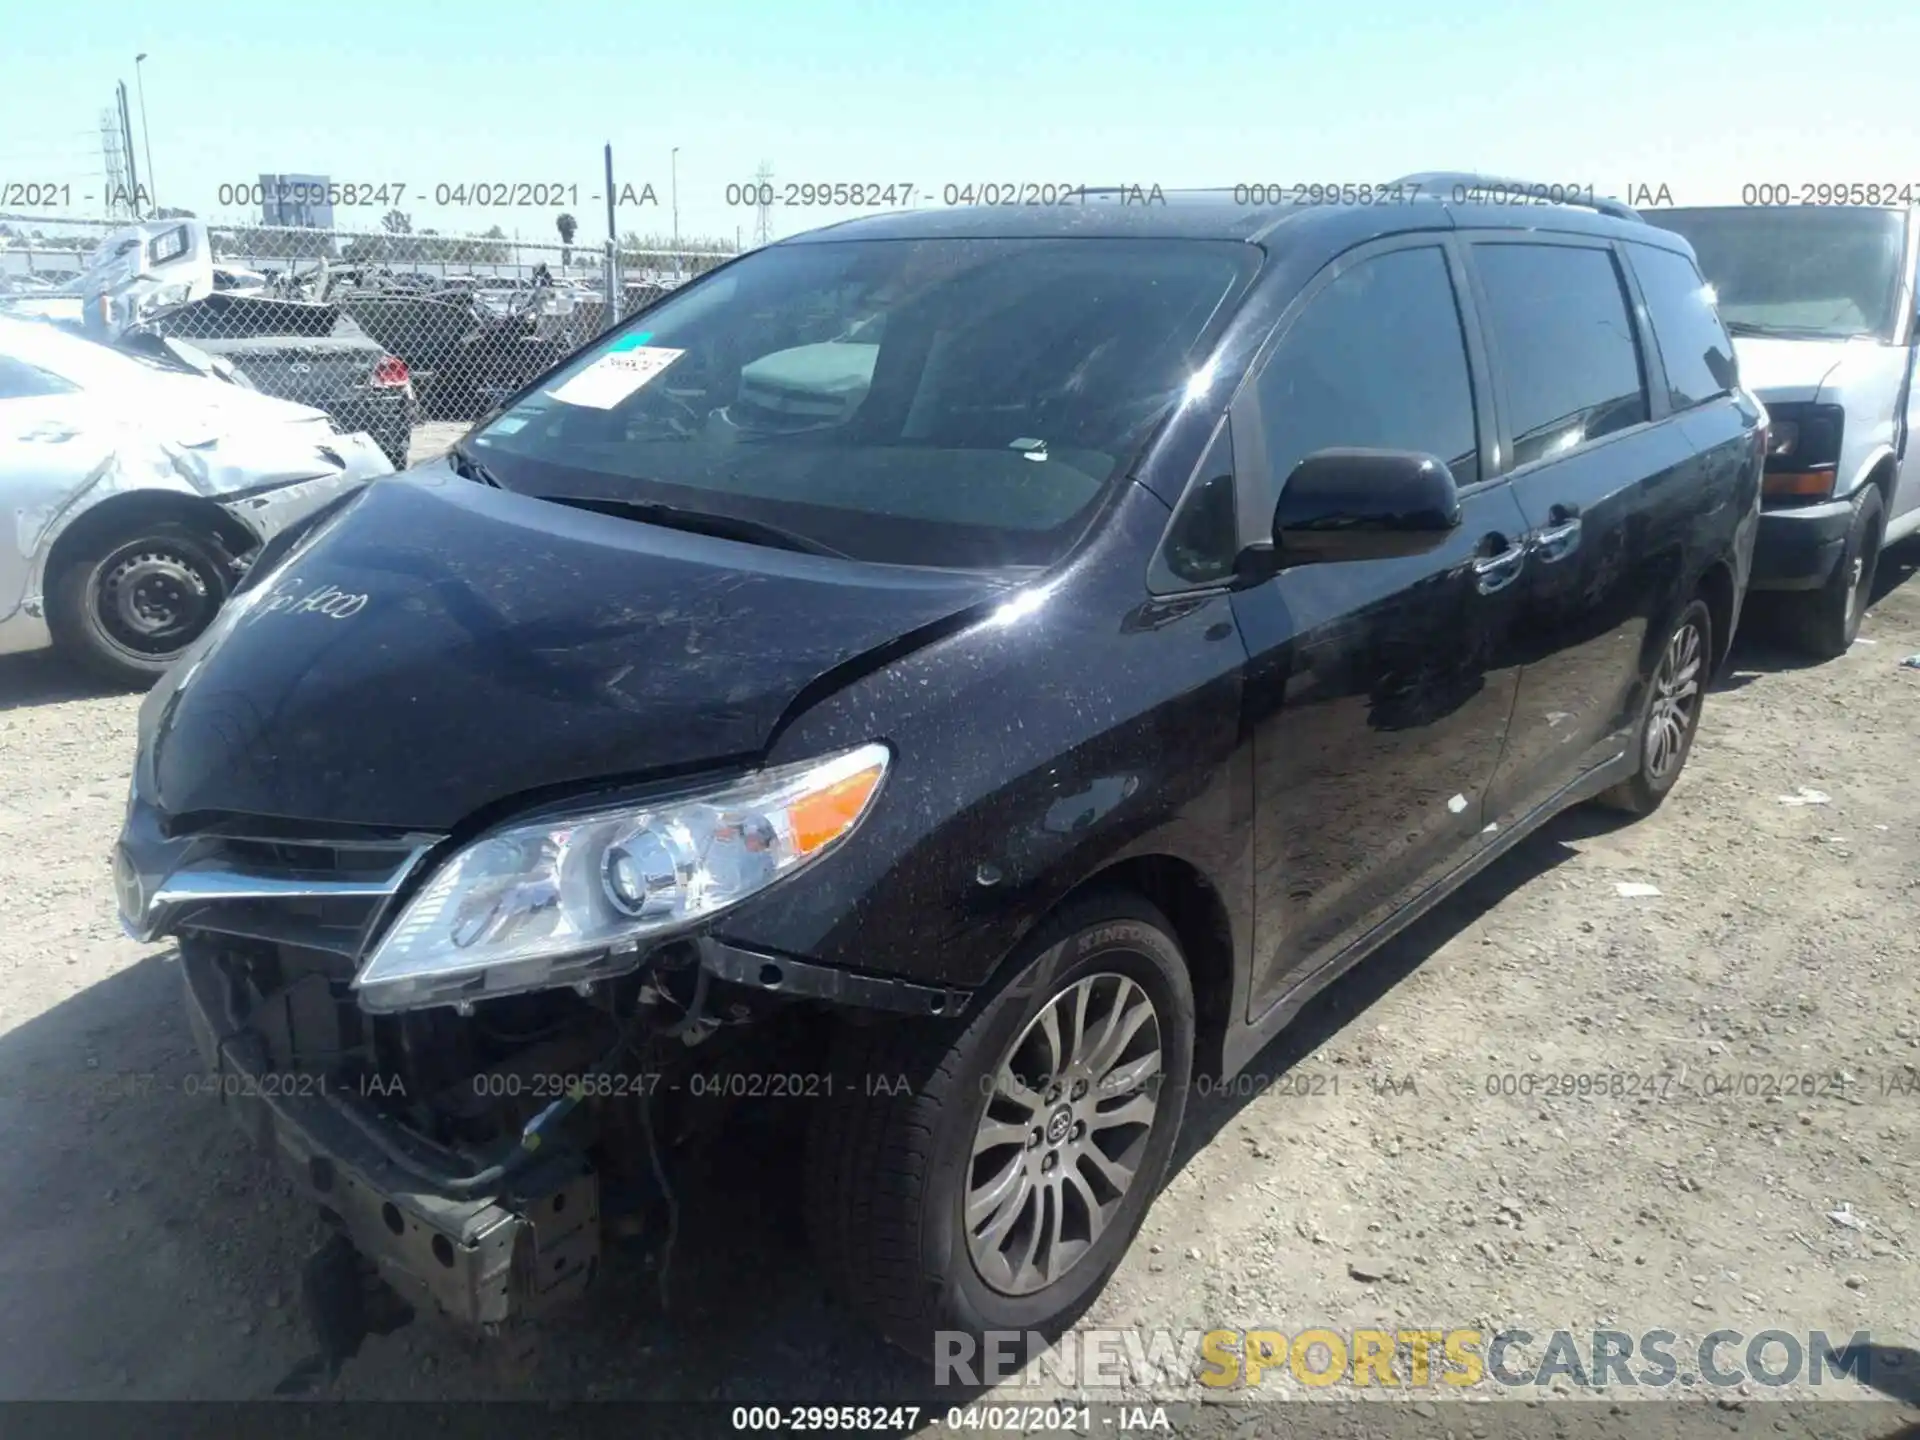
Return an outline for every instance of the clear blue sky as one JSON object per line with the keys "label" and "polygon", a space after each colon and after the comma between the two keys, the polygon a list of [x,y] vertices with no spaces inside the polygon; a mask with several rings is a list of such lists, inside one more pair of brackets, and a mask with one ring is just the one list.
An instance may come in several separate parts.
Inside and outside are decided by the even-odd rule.
{"label": "clear blue sky", "polygon": [[[1771,0],[1445,6],[1398,1],[1311,7],[1229,0],[893,0],[712,0],[663,6],[596,0],[490,7],[340,0],[279,8],[256,0],[95,0],[82,6],[11,4],[0,43],[0,182],[71,182],[77,211],[100,186],[98,115],[142,49],[157,198],[215,219],[255,218],[217,204],[217,186],[271,172],[323,173],[341,182],[405,181],[414,227],[551,237],[556,209],[438,209],[434,186],[486,180],[577,184],[582,238],[602,238],[601,145],[613,142],[619,179],[655,186],[660,208],[622,214],[621,229],[669,230],[669,149],[678,145],[681,232],[731,237],[754,213],[724,205],[724,187],[767,162],[780,180],[911,182],[923,190],[966,181],[1218,185],[1251,181],[1380,180],[1415,169],[1475,168],[1626,193],[1629,185],[1667,185],[1676,203],[1736,203],[1744,181],[1920,180],[1920,2],[1857,0],[1846,8]],[[786,209],[772,215],[776,236],[839,216],[835,211]],[[339,216],[374,228],[377,208]]]}

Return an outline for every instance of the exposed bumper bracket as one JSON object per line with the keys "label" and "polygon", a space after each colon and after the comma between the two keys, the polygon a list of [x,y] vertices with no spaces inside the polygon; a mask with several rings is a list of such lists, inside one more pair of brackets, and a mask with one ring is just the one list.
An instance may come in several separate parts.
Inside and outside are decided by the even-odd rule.
{"label": "exposed bumper bracket", "polygon": [[751,951],[707,936],[697,940],[702,966],[716,978],[745,987],[831,1002],[856,1008],[875,1009],[930,1016],[950,1017],[963,1011],[972,997],[968,990],[929,986],[884,977],[870,976],[778,955]]}
{"label": "exposed bumper bracket", "polygon": [[218,1078],[217,1091],[237,1124],[277,1158],[297,1189],[375,1266],[381,1279],[412,1305],[441,1311],[457,1322],[479,1329],[542,1313],[582,1293],[599,1266],[599,1179],[582,1154],[564,1149],[514,1175],[501,1194],[469,1198],[435,1191],[414,1168],[397,1165],[344,1110],[358,1099],[330,1092],[321,1077],[272,1070],[258,1036],[232,1015],[225,975],[210,957],[182,953],[190,1025],[199,1048]]}

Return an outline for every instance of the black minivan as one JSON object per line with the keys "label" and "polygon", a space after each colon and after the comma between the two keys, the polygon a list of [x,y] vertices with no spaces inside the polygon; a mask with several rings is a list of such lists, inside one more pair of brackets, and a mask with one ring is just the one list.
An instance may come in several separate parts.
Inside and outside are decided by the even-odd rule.
{"label": "black minivan", "polygon": [[1645,814],[1676,782],[1741,608],[1758,517],[1766,427],[1684,241],[1618,204],[1494,204],[1473,176],[1413,176],[1383,204],[1243,206],[1224,193],[894,214],[828,227],[745,255],[665,297],[508,401],[442,460],[375,483],[273,545],[214,625],[148,697],[115,877],[124,924],[138,938],[178,937],[194,1029],[230,1105],[341,1234],[330,1249],[408,1302],[485,1329],[548,1310],[585,1288],[612,1234],[645,1234],[670,1205],[683,1147],[728,1134],[730,1102],[790,1106],[809,1132],[796,1191],[829,1281],[894,1341],[927,1352],[937,1330],[1049,1329],[1077,1315],[1118,1264],[1167,1171],[1191,1085],[1238,1072],[1319,988],[1561,808],[1593,797]]}

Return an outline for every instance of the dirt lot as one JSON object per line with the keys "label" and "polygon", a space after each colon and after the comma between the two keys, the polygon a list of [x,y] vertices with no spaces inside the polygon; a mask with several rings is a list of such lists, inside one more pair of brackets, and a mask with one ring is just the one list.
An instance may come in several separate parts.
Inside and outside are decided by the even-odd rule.
{"label": "dirt lot", "polygon": [[[1260,1093],[1200,1103],[1180,1169],[1088,1324],[1343,1330],[1371,1326],[1670,1329],[1690,1343],[1712,1329],[1871,1332],[1888,1350],[1880,1383],[1918,1401],[1920,1006],[1914,983],[1920,928],[1920,672],[1897,663],[1920,649],[1920,589],[1913,551],[1889,558],[1863,641],[1838,662],[1808,669],[1743,638],[1679,790],[1654,819],[1622,827],[1588,811],[1567,815],[1339,985],[1253,1066]],[[106,857],[124,796],[136,701],[91,692],[51,659],[0,660],[0,849],[13,865],[0,904],[0,1397],[248,1397],[268,1394],[310,1348],[297,1317],[296,1276],[320,1228],[207,1100],[182,1088],[196,1069],[167,950],[122,939],[112,916]],[[925,1369],[881,1349],[819,1293],[791,1213],[790,1157],[772,1136],[688,1180],[664,1313],[648,1255],[613,1263],[593,1299],[512,1365],[423,1323],[371,1343],[322,1394],[369,1397],[717,1397],[736,1400],[936,1399]],[[1657,1077],[1641,1095],[1547,1095],[1561,1071]],[[1813,1094],[1769,1095],[1778,1076],[1813,1076]],[[140,1094],[107,1094],[113,1076],[135,1077]],[[1263,1393],[1298,1390],[1276,1371]],[[1824,1396],[1866,1393],[1830,1380]]]}
{"label": "dirt lot", "polygon": [[443,453],[471,427],[462,422],[429,421],[418,424],[413,428],[410,439],[409,462],[415,464]]}

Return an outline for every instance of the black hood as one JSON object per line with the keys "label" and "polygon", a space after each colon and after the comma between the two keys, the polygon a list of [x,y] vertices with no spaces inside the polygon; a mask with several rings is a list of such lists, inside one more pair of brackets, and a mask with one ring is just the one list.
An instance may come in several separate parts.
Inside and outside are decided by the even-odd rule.
{"label": "black hood", "polygon": [[147,798],[172,817],[213,812],[444,831],[493,801],[545,787],[684,770],[762,755],[782,715],[811,681],[990,597],[1007,583],[993,576],[876,565],[760,547],[592,513],[467,482],[437,465],[373,483],[283,569],[252,588],[156,689],[143,712],[141,782]]}

